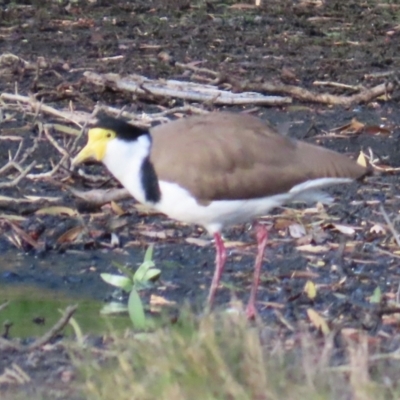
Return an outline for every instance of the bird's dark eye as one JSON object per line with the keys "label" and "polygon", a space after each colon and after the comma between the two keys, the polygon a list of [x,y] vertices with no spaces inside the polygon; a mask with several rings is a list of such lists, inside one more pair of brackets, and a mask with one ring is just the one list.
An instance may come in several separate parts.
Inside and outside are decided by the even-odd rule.
{"label": "bird's dark eye", "polygon": [[111,138],[112,134],[111,136],[111,133],[107,133],[106,137],[109,138]]}

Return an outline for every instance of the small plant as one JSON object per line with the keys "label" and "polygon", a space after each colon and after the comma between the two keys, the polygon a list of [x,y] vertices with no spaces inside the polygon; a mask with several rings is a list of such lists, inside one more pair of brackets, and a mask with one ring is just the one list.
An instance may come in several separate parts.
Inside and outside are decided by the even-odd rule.
{"label": "small plant", "polygon": [[104,314],[108,314],[124,312],[128,312],[131,320],[135,328],[142,329],[148,328],[151,324],[150,320],[146,318],[142,301],[139,295],[139,291],[149,287],[154,279],[159,277],[161,270],[156,268],[153,259],[153,254],[154,246],[150,245],[146,251],[143,262],[135,272],[116,262],[112,262],[120,271],[123,275],[104,273],[100,275],[105,282],[121,289],[129,294],[128,304],[124,305],[118,302],[113,302],[106,305],[101,311]]}

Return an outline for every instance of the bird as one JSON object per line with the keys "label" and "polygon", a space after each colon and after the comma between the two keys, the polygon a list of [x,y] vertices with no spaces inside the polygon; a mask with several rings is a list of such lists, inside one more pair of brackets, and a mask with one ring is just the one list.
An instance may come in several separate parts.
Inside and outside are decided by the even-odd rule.
{"label": "bird", "polygon": [[[280,134],[275,127],[265,120],[249,114],[220,111],[207,113],[178,119],[146,129],[135,126],[120,118],[102,116],[89,128],[87,143],[71,162],[74,167],[90,158],[101,162],[138,202],[145,204],[173,219],[190,224],[200,225],[214,237],[216,252],[215,269],[208,295],[207,308],[211,309],[226,261],[227,255],[221,231],[228,226],[256,221],[258,217],[268,214],[272,209],[295,201],[316,202],[327,197],[321,189],[334,185],[349,183],[371,174],[370,168],[361,165],[343,154]],[[263,258],[268,239],[267,229],[261,224],[255,223],[257,246],[257,254],[254,265],[254,274],[246,314],[249,319],[256,318],[256,295],[259,284]]]}

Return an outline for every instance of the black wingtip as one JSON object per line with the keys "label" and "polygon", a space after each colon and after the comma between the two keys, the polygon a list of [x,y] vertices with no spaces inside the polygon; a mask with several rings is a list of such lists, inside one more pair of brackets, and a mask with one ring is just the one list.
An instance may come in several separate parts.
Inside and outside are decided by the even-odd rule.
{"label": "black wingtip", "polygon": [[365,172],[356,180],[361,181],[362,181],[366,178],[370,176],[375,176],[380,175],[380,172],[375,169],[369,164],[365,167]]}

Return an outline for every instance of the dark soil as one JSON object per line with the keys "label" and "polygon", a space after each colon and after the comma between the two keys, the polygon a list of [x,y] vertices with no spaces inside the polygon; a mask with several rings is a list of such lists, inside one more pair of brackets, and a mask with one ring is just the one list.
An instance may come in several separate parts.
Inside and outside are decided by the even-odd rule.
{"label": "dark soil", "polygon": [[[186,0],[68,2],[6,2],[0,2],[0,55],[8,52],[32,63],[43,57],[47,67],[35,71],[22,66],[0,69],[0,92],[31,94],[58,109],[73,103],[74,109],[91,112],[97,102],[139,113],[160,111],[159,104],[92,86],[83,80],[83,72],[89,70],[101,73],[140,74],[150,78],[190,79],[190,74],[175,66],[174,61],[189,63],[220,72],[241,81],[280,81],[320,92],[348,95],[347,89],[312,85],[316,81],[328,81],[355,86],[374,86],[396,76],[370,80],[370,74],[397,71],[400,66],[400,7],[386,3],[330,0],[319,6],[297,1],[265,1],[265,7],[234,9],[230,1],[191,2]],[[396,297],[400,279],[398,249],[379,209],[381,202],[396,228],[400,197],[397,174],[386,174],[370,178],[365,186],[357,184],[332,190],[337,200],[327,213],[304,213],[305,207],[277,211],[268,219],[270,238],[258,299],[260,317],[268,324],[286,329],[283,320],[295,325],[306,318],[308,307],[321,312],[332,326],[361,328],[382,339],[382,350],[394,349],[397,344],[398,324],[384,318]],[[30,284],[76,294],[86,293],[101,300],[109,298],[112,291],[100,279],[99,272],[117,272],[109,260],[115,260],[135,266],[140,262],[149,243],[155,243],[154,261],[162,270],[161,280],[152,292],[181,304],[189,300],[196,308],[204,302],[214,267],[214,247],[189,244],[187,238],[206,239],[198,227],[184,226],[160,216],[137,212],[131,200],[119,203],[127,213],[119,218],[108,206],[100,210],[86,210],[56,182],[62,180],[79,189],[89,189],[88,182],[63,170],[51,179],[36,181],[24,179],[15,187],[0,190],[0,195],[21,198],[28,195],[61,197],[60,204],[81,210],[81,217],[34,215],[37,205],[14,203],[0,208],[0,254],[3,258],[0,281],[4,285]],[[285,108],[257,108],[254,113],[276,124],[291,122],[289,135],[326,146],[356,158],[361,150],[367,153],[372,150],[380,165],[400,167],[398,102],[396,91],[390,101],[379,100],[345,109],[323,105],[297,102]],[[223,281],[228,285],[218,293],[218,305],[226,306],[233,291],[244,303],[248,296],[255,253],[254,239],[247,226],[233,228],[226,232],[227,240],[244,242],[249,245],[232,247]],[[14,361],[27,370],[35,385],[51,386],[60,376],[45,377],[45,371],[60,362],[67,371],[71,367],[62,354],[30,368],[28,358],[7,353],[0,356],[0,372]],[[0,107],[5,122],[0,125],[0,136],[22,135],[28,147],[38,134],[31,116],[9,110]],[[18,226],[43,245],[39,252],[23,242],[18,248],[10,241],[12,230],[1,213],[21,215],[28,218]],[[26,161],[39,160],[32,173],[46,172],[59,158],[57,151],[42,137],[38,147]],[[314,254],[298,251],[299,240],[290,236],[288,226],[300,222],[314,237],[308,243],[327,246],[329,250]],[[356,134],[329,136],[327,132],[350,122],[354,118],[371,128]],[[71,228],[82,224],[82,218],[89,233],[78,242],[57,243],[60,236]],[[15,152],[19,143],[12,140],[0,140],[0,168]],[[353,236],[346,236],[333,228],[332,222],[358,227]],[[310,301],[303,289],[307,279],[318,285],[317,297]],[[384,295],[377,305],[368,300],[378,286]],[[114,249],[109,245],[112,232],[120,238],[120,248]],[[162,100],[163,107],[181,105],[180,101]],[[86,169],[101,174],[106,173],[100,165]],[[25,262],[16,265],[12,262],[19,253]],[[55,133],[54,137],[62,144],[65,137]],[[385,231],[370,229],[381,223]],[[39,114],[38,119],[45,123],[51,121]],[[67,389],[71,384],[56,383]],[[383,124],[388,132],[377,129]],[[117,185],[111,179],[107,187]],[[52,268],[44,266],[51,260]]]}

